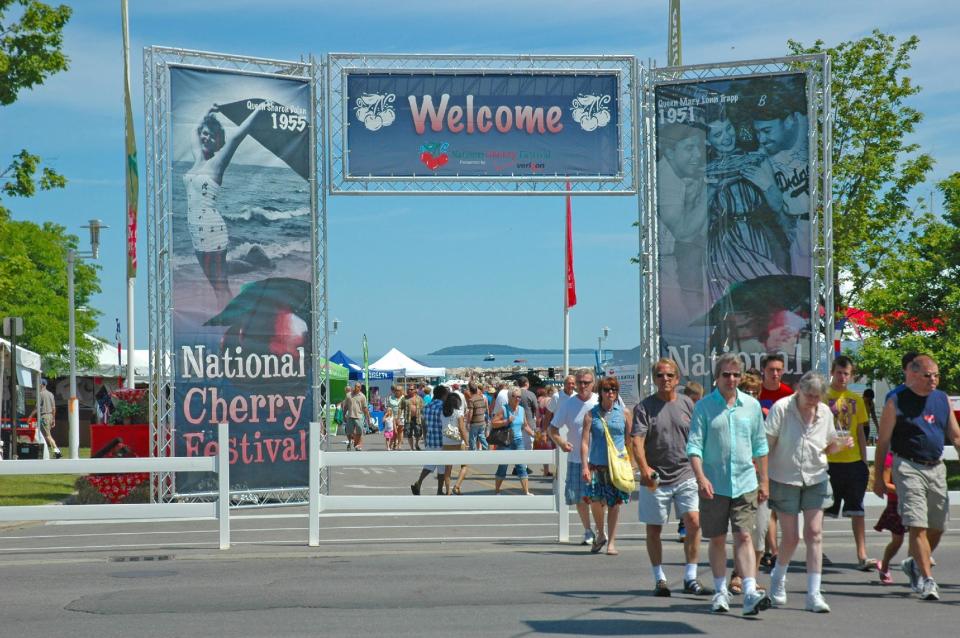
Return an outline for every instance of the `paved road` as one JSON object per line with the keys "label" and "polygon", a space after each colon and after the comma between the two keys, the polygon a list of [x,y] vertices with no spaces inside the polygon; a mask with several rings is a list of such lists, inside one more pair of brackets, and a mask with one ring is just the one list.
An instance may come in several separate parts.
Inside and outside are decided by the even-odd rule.
{"label": "paved road", "polygon": [[[381,636],[674,635],[762,636],[825,632],[851,636],[915,634],[920,631],[952,636],[960,610],[960,532],[947,533],[936,556],[943,601],[927,604],[910,595],[898,573],[896,586],[880,587],[875,576],[851,569],[854,555],[846,521],[828,521],[825,550],[834,563],[824,571],[824,588],[835,613],[819,616],[802,611],[805,580],[798,563],[789,580],[788,608],[766,612],[756,619],[708,614],[706,599],[678,594],[667,600],[649,595],[652,583],[634,503],[626,509],[618,558],[589,554],[584,547],[555,543],[556,520],[548,515],[511,513],[338,515],[323,517],[321,548],[307,548],[305,508],[236,511],[232,550],[216,551],[216,523],[194,521],[32,525],[0,532],[0,636],[35,637],[61,635],[82,636]],[[408,493],[417,468],[366,470],[344,468],[335,475],[336,493]],[[668,578],[677,583],[682,561],[681,545],[671,540],[665,545]],[[488,492],[491,467],[468,483],[469,492]],[[886,538],[870,531],[868,539],[872,555],[879,555]],[[537,477],[532,489],[547,493],[548,479]],[[874,520],[880,511],[869,511],[867,520]]]}

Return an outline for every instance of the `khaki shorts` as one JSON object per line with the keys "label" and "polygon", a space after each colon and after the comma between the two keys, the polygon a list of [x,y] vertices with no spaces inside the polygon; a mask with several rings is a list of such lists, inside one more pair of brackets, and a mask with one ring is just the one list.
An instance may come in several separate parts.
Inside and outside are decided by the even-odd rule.
{"label": "khaki shorts", "polygon": [[699,502],[701,530],[704,537],[709,538],[726,535],[728,528],[728,520],[734,532],[744,531],[750,533],[755,529],[758,503],[758,491],[754,490],[734,498],[715,494],[713,499],[700,498]]}
{"label": "khaki shorts", "polygon": [[40,421],[43,434],[48,438],[52,438],[52,428],[54,427],[55,423],[54,417],[51,415],[41,415]]}
{"label": "khaki shorts", "polygon": [[762,553],[765,547],[765,539],[769,528],[771,511],[768,500],[758,504],[756,516],[755,526],[751,533],[752,540],[755,551]]}
{"label": "khaki shorts", "polygon": [[941,530],[945,530],[949,505],[946,481],[946,466],[941,462],[935,466],[926,466],[909,461],[898,456],[894,456],[892,472],[898,498],[898,510],[904,527],[911,527]]}

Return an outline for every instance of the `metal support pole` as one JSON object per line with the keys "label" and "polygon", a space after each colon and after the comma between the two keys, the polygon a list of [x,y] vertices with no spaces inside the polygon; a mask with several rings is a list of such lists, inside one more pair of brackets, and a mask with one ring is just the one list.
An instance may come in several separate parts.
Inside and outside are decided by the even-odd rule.
{"label": "metal support pole", "polygon": [[[17,389],[17,343],[15,326],[11,325],[10,338],[10,360],[11,358],[9,393],[10,409],[10,436],[9,441],[10,449],[6,451],[8,458],[12,460],[18,460],[18,445],[17,426],[18,422],[17,403],[18,398]],[[37,406],[39,409],[39,400]]]}
{"label": "metal support pole", "polygon": [[556,476],[554,482],[554,493],[556,500],[556,509],[558,513],[558,543],[569,543],[569,509],[566,503],[564,494],[567,472],[567,462],[566,453],[558,448],[555,451],[555,458]]}
{"label": "metal support pole", "polygon": [[309,518],[308,533],[308,544],[312,547],[319,547],[319,528],[320,454],[320,428],[321,424],[312,420],[309,425],[308,442],[308,450],[309,460],[308,464],[309,478],[308,514]]}
{"label": "metal support pole", "polygon": [[75,307],[74,274],[74,266],[77,255],[75,250],[67,249],[68,316],[68,332],[69,379],[70,393],[68,404],[69,454],[69,459],[79,459],[79,408],[77,396],[76,370]]}
{"label": "metal support pole", "polygon": [[218,484],[219,488],[218,501],[219,539],[219,549],[224,550],[230,548],[230,475],[229,452],[229,427],[227,423],[218,423],[218,445],[217,462]]}
{"label": "metal support pole", "polygon": [[128,277],[127,282],[127,358],[125,388],[135,388],[134,367],[135,336],[134,327],[135,279]]}

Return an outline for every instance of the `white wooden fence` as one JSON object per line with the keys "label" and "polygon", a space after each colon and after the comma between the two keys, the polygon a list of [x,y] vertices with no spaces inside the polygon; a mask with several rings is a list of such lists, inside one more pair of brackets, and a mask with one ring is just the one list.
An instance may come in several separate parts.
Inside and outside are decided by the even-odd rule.
{"label": "white wooden fence", "polygon": [[0,521],[35,521],[148,519],[191,518],[214,519],[219,521],[219,545],[222,550],[230,548],[228,425],[222,422],[218,427],[219,454],[211,457],[111,458],[65,460],[21,460],[0,462],[0,476],[50,474],[104,474],[150,472],[213,472],[217,474],[218,486],[218,501],[209,503],[176,503],[69,505],[9,506],[0,507]]}
{"label": "white wooden fence", "polygon": [[[557,541],[566,542],[569,538],[569,518],[563,492],[566,479],[566,455],[561,456],[558,450],[507,451],[469,451],[369,452],[357,453],[320,451],[319,446],[321,424],[311,422],[309,438],[310,452],[309,546],[318,546],[320,534],[320,512],[332,511],[444,511],[452,513],[470,511],[512,511],[550,513],[557,517]],[[385,466],[487,465],[518,464],[556,464],[556,475],[551,493],[547,495],[472,495],[467,497],[435,496],[358,495],[330,496],[319,493],[320,468]]]}

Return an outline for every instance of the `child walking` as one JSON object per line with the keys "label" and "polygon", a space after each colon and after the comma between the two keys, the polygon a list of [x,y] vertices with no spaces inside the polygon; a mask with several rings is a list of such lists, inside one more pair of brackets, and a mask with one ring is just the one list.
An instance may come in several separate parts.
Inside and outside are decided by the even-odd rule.
{"label": "child walking", "polygon": [[394,449],[394,438],[395,434],[394,425],[394,416],[391,408],[387,406],[383,419],[383,433],[386,444],[385,446],[387,451]]}
{"label": "child walking", "polygon": [[890,562],[901,548],[905,532],[900,515],[898,513],[898,499],[895,486],[892,480],[892,453],[887,453],[882,474],[887,494],[887,505],[873,529],[879,532],[886,530],[891,532],[891,539],[884,551],[882,559],[877,566],[880,582],[885,585],[893,584],[893,580],[890,571]]}

